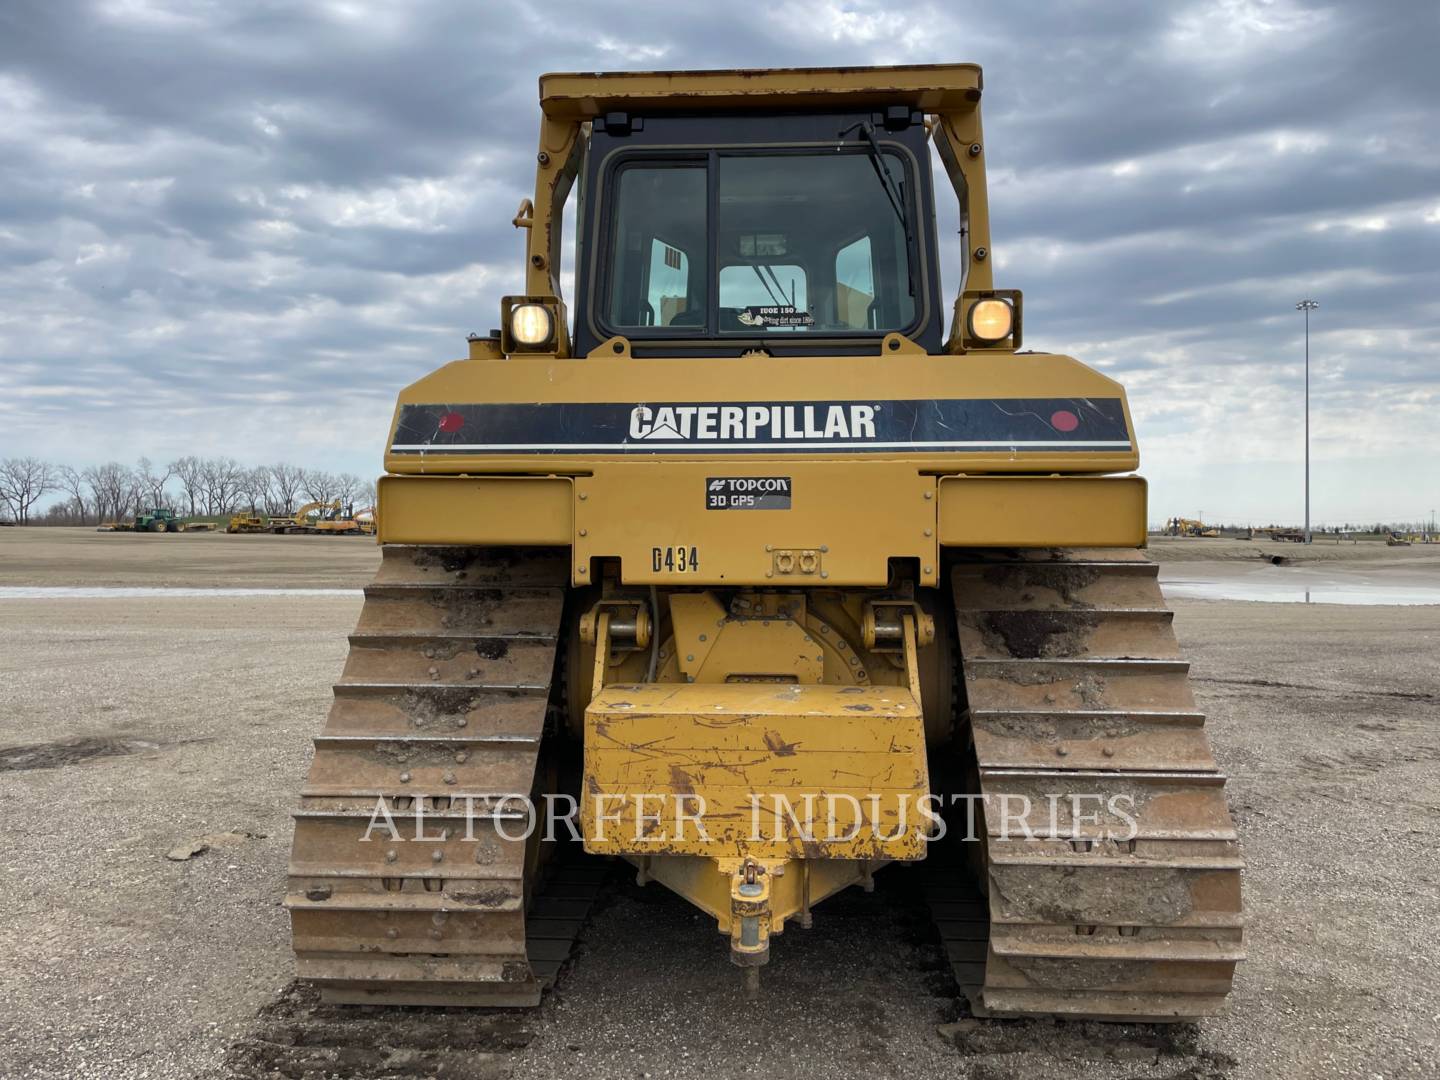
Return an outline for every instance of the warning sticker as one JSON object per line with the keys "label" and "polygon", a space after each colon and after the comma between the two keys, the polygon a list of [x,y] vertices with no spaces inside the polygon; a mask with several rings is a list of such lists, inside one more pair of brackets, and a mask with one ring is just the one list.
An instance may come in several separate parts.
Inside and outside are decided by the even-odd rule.
{"label": "warning sticker", "polygon": [[792,481],[790,477],[711,477],[706,480],[706,510],[787,510],[791,508],[791,487]]}
{"label": "warning sticker", "polygon": [[814,318],[809,312],[798,310],[794,305],[764,305],[746,307],[739,312],[737,318],[744,325],[764,328],[777,327],[807,327],[814,324]]}

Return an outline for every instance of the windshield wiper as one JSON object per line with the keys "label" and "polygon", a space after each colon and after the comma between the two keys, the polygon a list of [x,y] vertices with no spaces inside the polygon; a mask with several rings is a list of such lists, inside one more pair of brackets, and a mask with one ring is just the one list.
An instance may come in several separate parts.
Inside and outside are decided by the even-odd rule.
{"label": "windshield wiper", "polygon": [[783,304],[782,297],[777,296],[775,292],[771,287],[759,265],[752,264],[752,268],[762,285],[770,296],[772,301],[778,306]]}
{"label": "windshield wiper", "polygon": [[876,174],[902,226],[907,243],[914,242],[910,222],[904,208],[904,196],[899,184],[894,178],[875,137],[874,124],[867,120],[862,120],[840,131],[837,136],[842,139],[856,130],[860,131],[867,143],[867,153]]}

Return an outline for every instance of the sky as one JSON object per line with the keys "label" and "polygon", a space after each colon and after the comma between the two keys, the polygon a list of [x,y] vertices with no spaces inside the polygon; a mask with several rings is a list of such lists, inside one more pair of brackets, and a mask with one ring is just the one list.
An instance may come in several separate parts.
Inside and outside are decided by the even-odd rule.
{"label": "sky", "polygon": [[[1431,0],[1135,0],[973,3],[788,0],[753,5],[667,0],[521,2],[186,0],[6,0],[0,8],[0,457],[34,455],[69,464],[202,454],[376,474],[397,389],[463,353],[465,334],[498,325],[498,297],[523,290],[522,236],[509,221],[532,186],[539,73],[555,70],[667,69],[966,61],[982,64],[996,286],[1024,290],[1026,347],[1070,354],[1123,382],[1136,420],[1154,521],[1174,515],[1259,524],[1301,519],[1304,444],[1302,296],[1320,301],[1311,321],[1312,516],[1316,522],[1419,520],[1440,504],[1440,62],[1440,7]],[[942,204],[941,237],[953,237],[954,210]],[[957,240],[941,270],[954,291]]]}

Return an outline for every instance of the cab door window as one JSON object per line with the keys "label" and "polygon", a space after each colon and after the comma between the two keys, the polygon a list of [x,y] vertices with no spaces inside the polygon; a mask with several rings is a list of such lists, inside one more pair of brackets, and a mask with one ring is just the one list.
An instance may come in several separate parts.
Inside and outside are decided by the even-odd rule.
{"label": "cab door window", "polygon": [[703,163],[677,164],[654,166],[627,165],[618,171],[614,235],[611,247],[609,324],[616,328],[705,326],[708,286],[704,270],[706,245],[706,169]]}

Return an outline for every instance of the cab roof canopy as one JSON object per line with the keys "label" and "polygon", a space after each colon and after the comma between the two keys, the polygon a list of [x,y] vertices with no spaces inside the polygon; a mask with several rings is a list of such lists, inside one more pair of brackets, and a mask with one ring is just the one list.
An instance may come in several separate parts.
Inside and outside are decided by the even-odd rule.
{"label": "cab roof canopy", "polygon": [[751,69],[698,71],[591,73],[555,73],[540,76],[541,111],[554,120],[584,121],[611,112],[641,111],[649,113],[699,111],[715,112],[766,109],[842,109],[904,104],[927,113],[955,112],[972,107],[980,99],[983,82],[980,66],[971,64],[874,67]]}

